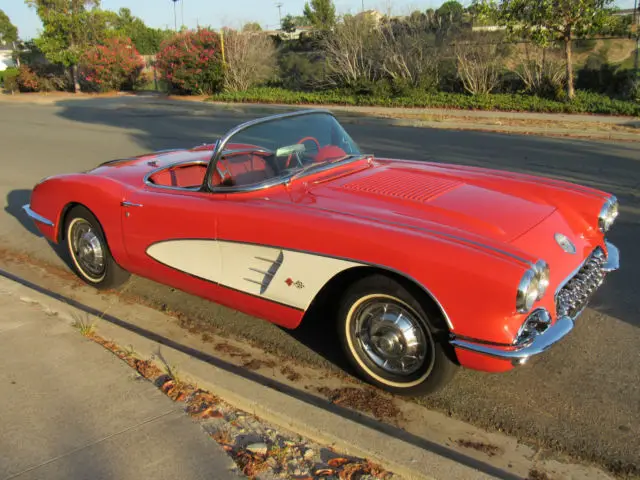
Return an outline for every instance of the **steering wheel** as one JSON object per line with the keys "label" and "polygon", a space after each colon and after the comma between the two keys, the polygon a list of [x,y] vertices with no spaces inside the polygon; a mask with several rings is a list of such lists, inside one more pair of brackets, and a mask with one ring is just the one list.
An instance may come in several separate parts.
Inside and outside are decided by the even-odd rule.
{"label": "steering wheel", "polygon": [[[315,138],[310,136],[306,136],[296,143],[298,144],[302,144],[306,141],[312,141],[317,144],[318,151],[319,151],[321,147],[319,141]],[[285,168],[290,168],[291,158],[292,160],[293,154],[294,153],[291,153],[288,158],[286,163]],[[298,158],[298,162],[302,167],[302,164],[299,156],[296,152],[297,160]]]}

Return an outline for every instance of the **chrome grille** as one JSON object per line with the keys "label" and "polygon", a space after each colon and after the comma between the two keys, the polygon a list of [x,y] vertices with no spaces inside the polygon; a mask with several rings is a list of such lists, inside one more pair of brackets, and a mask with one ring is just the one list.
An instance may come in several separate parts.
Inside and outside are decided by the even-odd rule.
{"label": "chrome grille", "polygon": [[603,268],[606,261],[606,257],[603,250],[598,247],[594,251],[587,259],[575,275],[569,279],[556,295],[556,312],[558,317],[563,316],[567,316],[574,318],[585,308],[589,300],[596,290],[602,285],[606,273]]}

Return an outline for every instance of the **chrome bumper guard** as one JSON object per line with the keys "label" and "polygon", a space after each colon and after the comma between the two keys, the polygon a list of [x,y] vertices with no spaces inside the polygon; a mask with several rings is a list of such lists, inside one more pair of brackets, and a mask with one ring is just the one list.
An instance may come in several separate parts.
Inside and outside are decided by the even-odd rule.
{"label": "chrome bumper guard", "polygon": [[48,226],[53,227],[54,223],[50,220],[40,215],[35,212],[30,208],[30,204],[27,204],[22,207],[29,217],[38,222]]}
{"label": "chrome bumper guard", "polygon": [[[578,312],[573,318],[568,316],[559,316],[554,324],[547,328],[544,332],[537,335],[528,342],[522,345],[499,347],[480,343],[476,343],[470,340],[454,339],[450,342],[454,347],[486,355],[495,358],[510,361],[515,365],[522,365],[531,357],[538,355],[544,352],[564,338],[575,327],[575,321],[581,312]],[[605,263],[601,267],[604,272],[616,271],[619,267],[619,250],[611,243],[605,242],[607,250],[607,258]]]}

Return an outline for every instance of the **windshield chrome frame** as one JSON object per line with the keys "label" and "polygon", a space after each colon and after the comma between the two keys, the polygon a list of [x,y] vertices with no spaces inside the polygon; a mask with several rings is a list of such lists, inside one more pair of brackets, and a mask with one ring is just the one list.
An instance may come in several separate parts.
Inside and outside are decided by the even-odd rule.
{"label": "windshield chrome frame", "polygon": [[[303,110],[278,114],[252,120],[239,125],[227,132],[221,139],[217,141],[208,166],[202,188],[206,191],[213,193],[232,193],[256,191],[272,187],[281,184],[287,183],[297,172],[293,172],[285,176],[275,177],[255,184],[235,187],[215,187],[211,185],[211,181],[214,171],[221,156],[226,152],[225,148],[230,139],[238,133],[252,126],[285,118],[321,113],[330,115],[344,129],[333,113],[326,109],[307,109]],[[316,173],[366,157],[369,155],[359,154],[334,163],[329,162],[325,165],[309,171],[309,174]]]}

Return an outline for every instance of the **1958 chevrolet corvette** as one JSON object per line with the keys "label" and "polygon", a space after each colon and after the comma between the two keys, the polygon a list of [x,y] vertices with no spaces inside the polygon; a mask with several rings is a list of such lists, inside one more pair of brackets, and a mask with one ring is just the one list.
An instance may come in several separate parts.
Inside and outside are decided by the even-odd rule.
{"label": "1958 chevrolet corvette", "polygon": [[323,110],[308,110],[256,119],[238,126],[214,143],[185,150],[164,151],[106,162],[87,172],[49,177],[36,185],[25,210],[48,240],[65,245],[77,275],[96,288],[113,288],[125,282],[131,273],[145,277],[291,329],[296,328],[308,312],[321,307],[326,328],[333,330],[355,370],[367,381],[392,392],[410,395],[431,393],[448,382],[459,366],[490,372],[506,371],[545,351],[571,332],[576,318],[609,272],[619,267],[619,252],[605,237],[618,215],[617,198],[600,190],[535,176],[448,164],[377,158],[362,152],[331,113]]}

